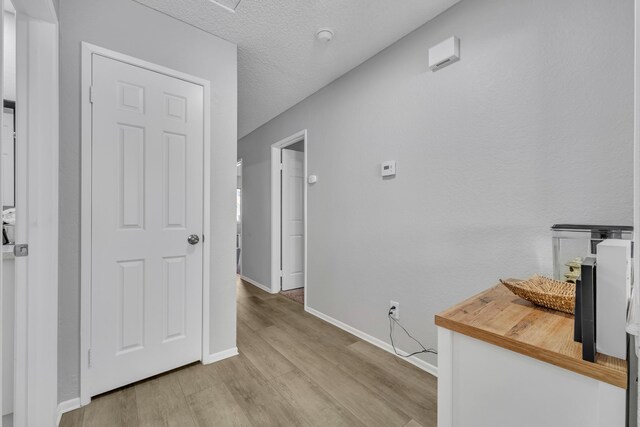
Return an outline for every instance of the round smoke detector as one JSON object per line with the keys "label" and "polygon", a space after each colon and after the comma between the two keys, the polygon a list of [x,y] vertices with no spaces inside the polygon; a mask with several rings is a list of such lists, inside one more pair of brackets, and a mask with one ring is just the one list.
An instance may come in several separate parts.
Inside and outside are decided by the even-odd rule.
{"label": "round smoke detector", "polygon": [[316,37],[318,41],[325,43],[327,43],[331,41],[334,35],[334,33],[332,29],[328,28],[320,28],[316,33]]}

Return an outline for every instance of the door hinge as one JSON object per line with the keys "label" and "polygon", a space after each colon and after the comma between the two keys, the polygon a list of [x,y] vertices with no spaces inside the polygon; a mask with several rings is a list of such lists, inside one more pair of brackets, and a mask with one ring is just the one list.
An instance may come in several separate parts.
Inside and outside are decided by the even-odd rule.
{"label": "door hinge", "polygon": [[29,248],[28,244],[15,244],[13,250],[14,256],[17,257],[24,257],[28,256],[29,252]]}
{"label": "door hinge", "polygon": [[88,352],[88,366],[89,368],[92,367],[92,360],[91,349],[89,349]]}
{"label": "door hinge", "polygon": [[283,163],[280,163],[280,170],[283,170]]}
{"label": "door hinge", "polygon": [[90,86],[89,89],[89,93],[90,103],[94,104],[94,86]]}
{"label": "door hinge", "polygon": [[283,272],[284,271],[280,270],[280,275],[281,279],[283,276]]}

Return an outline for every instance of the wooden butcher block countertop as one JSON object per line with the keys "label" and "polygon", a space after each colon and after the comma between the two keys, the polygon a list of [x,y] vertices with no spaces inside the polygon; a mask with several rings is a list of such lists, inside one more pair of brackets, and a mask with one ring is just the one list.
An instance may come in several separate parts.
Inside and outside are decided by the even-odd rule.
{"label": "wooden butcher block countertop", "polygon": [[573,341],[573,316],[563,313],[538,307],[527,301],[516,296],[505,287],[499,284],[435,316],[436,325],[554,365],[622,388],[627,388],[627,361],[609,356],[598,354],[596,364],[582,360],[582,345]]}

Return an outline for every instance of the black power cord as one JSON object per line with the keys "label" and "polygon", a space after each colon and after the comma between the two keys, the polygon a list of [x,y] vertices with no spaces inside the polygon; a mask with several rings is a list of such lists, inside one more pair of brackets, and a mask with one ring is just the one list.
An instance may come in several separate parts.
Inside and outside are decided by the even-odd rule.
{"label": "black power cord", "polygon": [[[390,333],[389,333],[391,344],[395,354],[401,357],[408,358],[417,354],[428,353],[434,354],[438,354],[436,350],[431,348],[427,349],[424,345],[410,334],[392,315],[393,311],[397,308],[394,306],[389,309],[388,316],[390,323]],[[418,351],[405,355],[398,353],[393,340],[394,324],[400,326],[407,336],[420,345],[423,350]]]}

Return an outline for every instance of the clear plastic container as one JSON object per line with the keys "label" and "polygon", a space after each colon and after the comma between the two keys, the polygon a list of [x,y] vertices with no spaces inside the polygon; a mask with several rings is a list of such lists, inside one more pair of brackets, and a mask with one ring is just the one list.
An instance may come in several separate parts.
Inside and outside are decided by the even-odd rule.
{"label": "clear plastic container", "polygon": [[575,278],[579,277],[580,273],[580,264],[586,257],[596,255],[597,244],[606,239],[615,239],[632,240],[633,236],[633,227],[629,226],[578,225],[572,224],[556,224],[551,227],[553,247],[554,279],[565,281],[569,281],[575,283]]}

